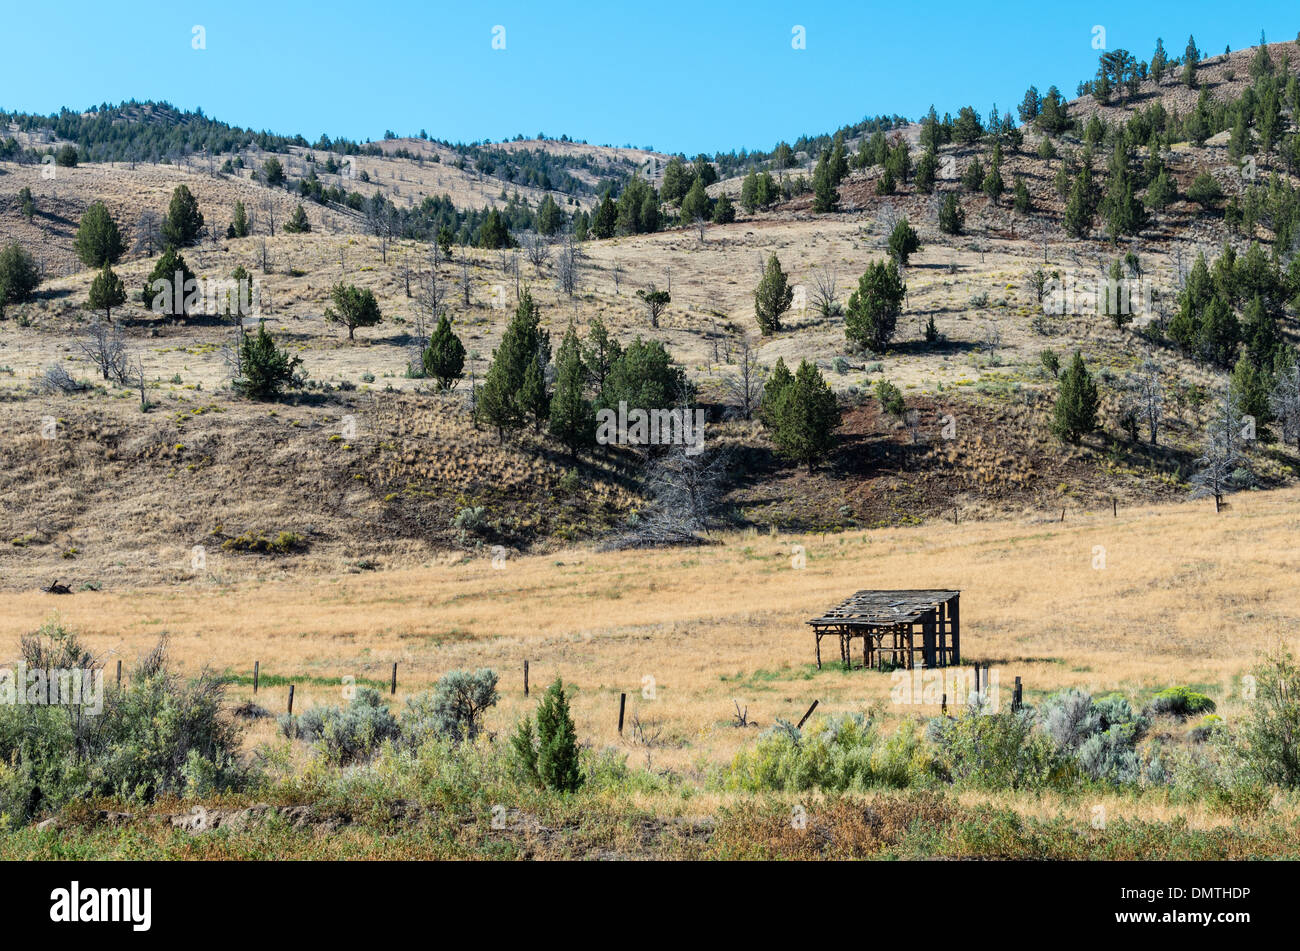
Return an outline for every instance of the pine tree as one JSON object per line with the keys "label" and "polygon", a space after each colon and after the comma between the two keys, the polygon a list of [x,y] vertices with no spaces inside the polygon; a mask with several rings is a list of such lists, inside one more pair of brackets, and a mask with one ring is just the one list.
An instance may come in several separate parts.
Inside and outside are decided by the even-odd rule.
{"label": "pine tree", "polygon": [[588,370],[583,361],[582,349],[575,329],[570,325],[557,352],[555,389],[550,404],[549,431],[574,453],[595,444],[595,419],[593,406],[584,394]]}
{"label": "pine tree", "polygon": [[984,168],[978,156],[974,156],[963,172],[961,179],[961,183],[965,190],[972,193],[977,192],[981,189],[985,175]]}
{"label": "pine tree", "polygon": [[422,354],[422,364],[426,375],[437,381],[439,389],[445,391],[451,389],[463,375],[466,352],[462,342],[452,329],[450,320],[445,312],[440,315],[438,324]]}
{"label": "pine tree", "polygon": [[537,733],[538,739],[537,770],[540,781],[545,788],[559,792],[574,792],[580,788],[584,780],[580,765],[576,733],[562,682],[558,677],[548,688],[537,710]]}
{"label": "pine tree", "polygon": [[755,292],[755,313],[762,335],[766,336],[781,331],[781,316],[789,309],[793,300],[793,291],[775,253],[771,253],[762,277]]}
{"label": "pine tree", "polygon": [[841,423],[841,414],[834,394],[815,365],[803,359],[791,381],[777,391],[774,403],[766,417],[774,420],[770,435],[779,452],[788,458],[806,465],[811,474],[816,463],[830,451],[834,444],[833,430]]}
{"label": "pine tree", "polygon": [[1060,377],[1059,389],[1051,426],[1053,433],[1063,440],[1078,444],[1083,436],[1096,430],[1099,405],[1099,397],[1097,387],[1086,367],[1080,352],[1076,351],[1073,361]]}
{"label": "pine tree", "polygon": [[125,250],[125,244],[117,224],[104,204],[96,201],[82,215],[74,245],[78,257],[85,266],[98,268],[106,264],[116,264]]}
{"label": "pine tree", "polygon": [[845,313],[845,332],[848,339],[877,353],[883,352],[894,334],[907,288],[901,279],[897,265],[892,261],[880,261],[870,264],[859,280],[858,287],[850,296]]}
{"label": "pine tree", "polygon": [[1158,38],[1155,50],[1151,58],[1149,66],[1149,74],[1156,84],[1159,85],[1162,79],[1168,64],[1168,60],[1166,52],[1164,48],[1162,39]]}
{"label": "pine tree", "polygon": [[544,197],[539,205],[536,218],[537,224],[537,229],[541,234],[549,236],[556,234],[563,225],[563,213],[552,196],[548,192]]}
{"label": "pine tree", "polygon": [[204,218],[199,210],[197,201],[186,185],[178,185],[174,190],[169,204],[169,208],[161,229],[164,241],[178,248],[184,247],[196,242],[204,223]]}
{"label": "pine tree", "polygon": [[925,150],[917,165],[915,176],[915,183],[918,190],[925,194],[933,193],[938,170],[937,154],[933,148]]}
{"label": "pine tree", "polygon": [[1145,193],[1144,202],[1151,210],[1159,212],[1163,211],[1177,199],[1177,190],[1167,172],[1162,168],[1152,180]]}
{"label": "pine tree", "polygon": [[112,309],[125,303],[127,299],[124,283],[112,270],[109,263],[105,261],[100,272],[93,280],[90,288],[87,307],[92,310],[103,310],[107,321],[111,322],[111,313]]}

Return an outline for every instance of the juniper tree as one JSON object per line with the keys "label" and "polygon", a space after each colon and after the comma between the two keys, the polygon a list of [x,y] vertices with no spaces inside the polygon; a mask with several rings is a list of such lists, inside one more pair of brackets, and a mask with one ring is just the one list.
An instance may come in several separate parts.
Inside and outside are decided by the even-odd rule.
{"label": "juniper tree", "polygon": [[290,355],[277,347],[262,320],[257,333],[245,336],[241,342],[239,358],[240,374],[232,383],[232,388],[237,392],[254,400],[271,400],[277,398],[287,386],[293,385],[296,381],[296,368],[302,363],[299,357]]}
{"label": "juniper tree", "polygon": [[426,375],[436,380],[440,390],[446,391],[452,388],[463,375],[466,352],[462,342],[452,329],[450,320],[445,312],[439,316],[438,324],[422,354],[422,363]]}
{"label": "juniper tree", "polygon": [[911,255],[923,248],[917,233],[911,226],[907,218],[901,218],[893,228],[888,241],[888,250],[891,258],[901,267],[905,267],[908,263]]}
{"label": "juniper tree", "polygon": [[653,281],[645,288],[637,291],[637,296],[645,306],[652,327],[658,328],[661,315],[671,302],[671,296],[667,291],[659,290]]}
{"label": "juniper tree", "polygon": [[82,214],[74,245],[75,250],[82,263],[88,267],[99,268],[106,264],[116,264],[125,250],[125,244],[116,221],[103,203],[95,202]]}
{"label": "juniper tree", "polygon": [[897,265],[892,261],[880,261],[870,264],[859,280],[857,289],[850,295],[845,315],[845,334],[850,341],[878,353],[883,351],[893,337],[907,288],[901,279]]}
{"label": "juniper tree", "polygon": [[562,680],[557,678],[548,688],[537,710],[537,735],[538,743],[536,765],[539,780],[545,788],[559,792],[574,792],[580,788],[584,780],[580,765],[576,734]]}
{"label": "juniper tree", "polygon": [[9,242],[0,252],[0,315],[6,305],[12,303],[21,303],[29,300],[41,280],[40,269],[32,255],[16,242]]}
{"label": "juniper tree", "polygon": [[[140,300],[152,312],[173,318],[183,319],[187,316],[189,291],[196,277],[176,247],[169,245],[157,261],[140,293]],[[158,286],[161,281],[163,286]]]}
{"label": "juniper tree", "polygon": [[89,292],[87,305],[90,310],[104,310],[106,320],[111,321],[111,313],[112,309],[125,303],[127,299],[124,283],[112,270],[109,264],[106,260],[100,271],[92,281]]}
{"label": "juniper tree", "polygon": [[331,289],[330,294],[333,306],[325,309],[324,316],[327,321],[344,325],[347,329],[349,341],[355,341],[355,328],[375,326],[382,321],[382,314],[376,298],[370,288],[360,288],[338,282]]}
{"label": "juniper tree", "polygon": [[496,428],[501,438],[505,431],[521,428],[530,414],[537,418],[545,399],[544,370],[550,361],[549,334],[539,327],[539,311],[529,291],[525,289],[498,348],[493,352],[493,359],[478,397],[479,411],[483,418]]}
{"label": "juniper tree", "polygon": [[778,357],[777,361],[763,388],[759,411],[760,419],[767,428],[771,429],[775,428],[777,422],[775,411],[780,395],[793,380],[793,376],[789,371],[782,357]]}
{"label": "juniper tree", "polygon": [[815,168],[813,177],[814,195],[812,206],[813,211],[819,213],[829,213],[835,211],[838,206],[838,193],[831,166],[829,150],[824,150],[821,155]]}
{"label": "juniper tree", "polygon": [[250,233],[250,225],[244,203],[238,200],[235,202],[233,219],[227,230],[227,238],[244,238]]}
{"label": "juniper tree", "polygon": [[755,291],[755,314],[762,335],[766,336],[780,331],[782,315],[790,308],[793,300],[793,288],[789,285],[786,274],[782,268],[777,256],[774,251],[769,256],[761,279]]}
{"label": "juniper tree", "polygon": [[1080,351],[1076,351],[1072,363],[1060,376],[1058,395],[1054,408],[1051,429],[1059,438],[1077,445],[1083,436],[1092,432],[1098,428],[1097,416],[1100,403],[1097,387],[1086,367]]}
{"label": "juniper tree", "polygon": [[549,432],[573,452],[592,446],[595,439],[595,417],[592,403],[585,396],[587,369],[583,361],[582,350],[575,328],[570,325],[556,354],[556,382],[549,409]]}
{"label": "juniper tree", "polygon": [[770,435],[780,454],[805,465],[811,474],[817,462],[829,452],[834,444],[833,430],[841,424],[841,414],[834,394],[815,365],[804,360],[792,378],[777,391],[774,403],[764,420],[771,420]]}
{"label": "juniper tree", "polygon": [[291,214],[289,218],[281,228],[286,233],[306,233],[311,231],[311,225],[304,208],[300,202]]}
{"label": "juniper tree", "polygon": [[964,211],[955,193],[950,192],[945,194],[940,206],[938,217],[938,223],[940,230],[944,233],[955,236],[962,234],[964,229],[965,217]]}
{"label": "juniper tree", "polygon": [[163,239],[169,244],[179,248],[192,244],[196,241],[204,225],[204,217],[199,209],[197,200],[186,186],[182,184],[174,188],[167,214],[162,223],[161,231]]}

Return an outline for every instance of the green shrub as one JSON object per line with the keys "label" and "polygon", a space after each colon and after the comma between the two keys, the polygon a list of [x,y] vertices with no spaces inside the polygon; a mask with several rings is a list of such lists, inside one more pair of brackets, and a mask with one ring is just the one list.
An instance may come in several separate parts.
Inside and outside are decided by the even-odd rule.
{"label": "green shrub", "polygon": [[1155,695],[1147,706],[1147,712],[1152,715],[1169,714],[1181,717],[1212,712],[1216,709],[1216,704],[1206,695],[1196,692],[1185,686],[1174,686],[1161,691]]}
{"label": "green shrub", "polygon": [[1248,717],[1242,728],[1245,760],[1252,772],[1264,781],[1288,788],[1300,788],[1300,700],[1300,670],[1289,650],[1282,646],[1261,661],[1252,671],[1255,682],[1255,696],[1250,704]]}
{"label": "green shrub", "polygon": [[[167,672],[163,642],[129,675],[126,688],[103,683],[102,709],[79,703],[56,705],[0,704],[0,813],[19,824],[87,797],[114,796],[128,802],[149,803],[161,796],[205,795],[247,785],[253,776],[238,762],[239,728],[223,711],[224,684],[206,672],[186,681]],[[81,646],[75,634],[52,622],[22,641],[22,657],[29,670],[79,670],[103,677],[103,665]]]}
{"label": "green shrub", "polygon": [[847,714],[817,719],[803,732],[783,720],[762,734],[754,748],[738,752],[727,772],[725,782],[731,788],[757,792],[818,790],[827,791],[874,788],[905,788],[929,778],[931,771],[928,752],[914,729],[906,725],[887,738],[882,738],[873,724],[860,714]]}
{"label": "green shrub", "polygon": [[937,762],[954,784],[975,788],[994,789],[1035,789],[1044,787],[1060,762],[1048,737],[1035,729],[1033,711],[1025,709],[1014,713],[1008,712],[994,714],[968,713],[957,719],[940,720],[938,728],[931,732],[938,749]]}

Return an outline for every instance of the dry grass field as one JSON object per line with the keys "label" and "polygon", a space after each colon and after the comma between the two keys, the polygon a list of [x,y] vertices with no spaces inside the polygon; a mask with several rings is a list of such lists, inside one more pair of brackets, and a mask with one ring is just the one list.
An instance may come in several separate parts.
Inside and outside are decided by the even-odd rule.
{"label": "dry grass field", "polygon": [[[726,761],[754,735],[731,725],[736,702],[763,728],[778,718],[797,720],[814,699],[825,713],[872,710],[892,723],[938,714],[937,704],[900,706],[890,701],[891,675],[813,665],[812,637],[803,622],[858,588],[951,587],[963,590],[963,660],[991,664],[1005,692],[1016,675],[1024,679],[1027,703],[1069,686],[1141,697],[1173,684],[1192,685],[1212,696],[1227,719],[1241,711],[1238,678],[1271,646],[1294,639],[1300,604],[1292,579],[1300,564],[1292,539],[1300,519],[1300,491],[1244,495],[1219,516],[1205,503],[1046,519],[913,527],[817,536],[739,534],[694,551],[606,553],[580,548],[493,563],[490,557],[447,557],[418,567],[356,575],[300,572],[245,581],[232,561],[218,554],[207,564],[210,577],[186,585],[67,595],[4,593],[0,639],[10,644],[55,615],[106,656],[131,662],[166,635],[174,662],[191,673],[205,666],[243,678],[233,696],[250,699],[253,662],[275,681],[256,698],[275,713],[284,709],[288,682],[296,683],[295,708],[339,701],[343,675],[380,684],[398,663],[398,703],[451,669],[490,666],[502,675],[502,703],[490,715],[489,728],[503,733],[532,705],[522,692],[522,663],[528,659],[535,689],[558,675],[575,687],[574,711],[580,737],[594,746],[615,745],[652,767],[690,771]],[[628,693],[628,714],[663,732],[649,748],[616,731],[618,695]],[[271,725],[261,720],[249,743],[272,739]],[[806,554],[806,568],[793,568],[796,545]]]}

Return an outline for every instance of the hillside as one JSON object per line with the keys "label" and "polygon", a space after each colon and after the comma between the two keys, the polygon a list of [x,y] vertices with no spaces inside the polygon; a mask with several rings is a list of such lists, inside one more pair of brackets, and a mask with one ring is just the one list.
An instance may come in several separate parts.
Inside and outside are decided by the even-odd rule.
{"label": "hillside", "polygon": [[[1229,201],[1249,192],[1224,135],[1173,144],[1162,157],[1179,195],[1132,236],[1112,244],[1096,226],[1087,238],[1066,234],[1059,173],[1077,168],[1087,130],[1079,124],[1051,138],[1053,156],[1040,154],[1045,134],[1030,126],[1003,150],[1002,178],[1026,185],[1031,211],[961,188],[958,179],[974,160],[990,161],[988,141],[943,143],[933,194],[908,181],[880,195],[881,166],[851,169],[838,187],[838,210],[819,214],[805,191],[700,231],[668,223],[657,231],[582,242],[575,293],[558,288],[554,246],[543,260],[469,245],[486,207],[529,217],[548,193],[568,216],[594,207],[600,183],[648,169],[660,184],[667,155],[548,139],[459,147],[416,136],[344,148],[345,155],[289,139],[237,141],[230,153],[186,153],[167,163],[82,161],[73,168],[0,161],[0,243],[15,240],[37,256],[46,278],[33,301],[12,305],[0,325],[0,411],[20,438],[5,443],[1,527],[6,586],[28,587],[62,574],[93,585],[187,578],[186,551],[246,535],[300,538],[287,552],[246,558],[260,570],[412,563],[448,551],[553,549],[576,540],[606,540],[649,504],[637,454],[618,452],[573,457],[532,433],[505,441],[469,422],[469,377],[482,380],[522,287],[531,288],[555,344],[571,321],[583,332],[597,315],[624,344],[641,335],[662,340],[709,408],[713,440],[732,460],[718,516],[730,526],[825,531],[953,518],[1043,517],[1184,496],[1224,372],[1181,351],[1163,334],[1194,259],[1274,238],[1265,220],[1250,234],[1186,197],[1200,174],[1211,174]],[[243,401],[229,390],[234,328],[214,317],[174,323],[151,313],[133,299],[153,266],[147,212],[160,218],[179,183],[196,196],[208,230],[184,255],[199,279],[222,280],[242,265],[258,279],[267,328],[303,362],[308,387],[278,408]],[[778,456],[761,425],[735,417],[730,390],[747,345],[764,367],[810,359],[840,397],[844,418],[836,448],[811,475]],[[157,408],[143,415],[130,388],[98,380],[83,349],[91,279],[72,247],[80,216],[98,200],[121,222],[129,251],[115,268],[134,297],[116,313]],[[371,211],[376,202],[410,212],[406,230],[445,220],[460,229],[450,259],[439,262],[442,300],[468,350],[465,379],[447,395],[406,373],[428,315],[429,236],[383,231]],[[907,297],[894,342],[878,354],[848,345],[843,307],[867,264],[884,258],[889,232],[905,216],[923,243],[904,269]],[[1031,279],[1036,271],[1085,288],[1126,252],[1138,259],[1154,308],[1122,329],[1086,308],[1044,314]],[[1044,350],[1066,359],[1078,348],[1101,383],[1102,430],[1066,448],[1048,430],[1057,382],[1042,362]],[[1161,361],[1167,383],[1159,446],[1124,435],[1130,376],[1147,356]],[[752,298],[765,258],[775,252],[800,294],[779,333],[757,336]],[[1172,113],[1197,104],[1168,77],[1106,107],[1085,96],[1065,108],[1081,124],[1096,114],[1113,123],[1161,100]],[[355,344],[322,316],[338,280],[373,291],[385,317],[379,328],[359,330]],[[1202,61],[1203,87],[1224,103],[1243,94],[1253,49]],[[490,160],[507,153],[535,172],[551,161],[575,182],[573,195],[505,181]],[[1257,487],[1289,482],[1298,464],[1293,448],[1272,442],[1252,454]],[[112,121],[208,130],[210,121],[154,107],[132,107]],[[90,385],[83,392],[50,396],[32,388],[55,363]],[[904,419],[884,414],[872,392],[884,379],[899,387],[910,410]],[[956,195],[966,216],[963,234],[944,234],[936,219],[944,195]],[[672,303],[653,328],[636,293],[652,285],[670,291]],[[822,315],[812,304],[815,284],[833,274],[840,308]],[[1258,176],[1295,184],[1281,153],[1258,155]],[[303,197],[309,181],[361,197],[359,205]],[[890,139],[920,153],[923,125],[893,123]],[[237,201],[252,215],[249,237],[224,237]],[[269,157],[281,162],[288,187],[269,187],[258,175]],[[311,232],[287,235],[278,227],[301,203]],[[482,525],[472,531],[453,525],[462,510],[483,507]],[[57,419],[59,438],[50,446],[32,420]],[[731,176],[708,189],[739,196],[743,178]],[[1294,315],[1277,322],[1282,341],[1296,342]],[[30,188],[36,211],[28,222],[16,197]],[[779,172],[786,181],[812,174],[812,158],[807,165]],[[30,129],[21,143],[61,141]],[[1268,48],[1281,70],[1291,47]],[[344,416],[358,434],[338,444]],[[125,496],[141,500],[128,513],[116,510]],[[847,139],[850,155],[870,136]]]}

